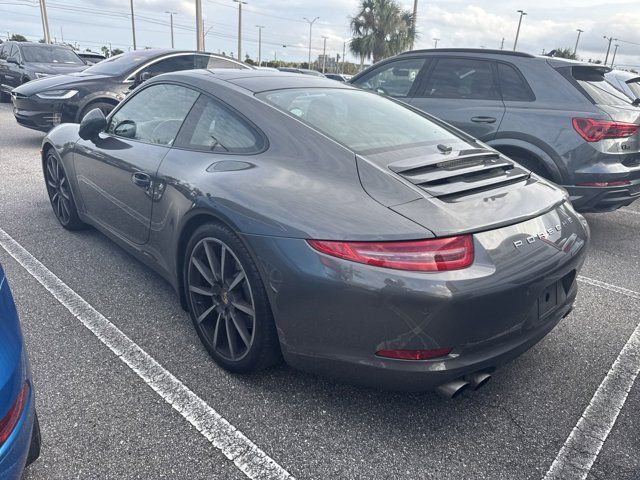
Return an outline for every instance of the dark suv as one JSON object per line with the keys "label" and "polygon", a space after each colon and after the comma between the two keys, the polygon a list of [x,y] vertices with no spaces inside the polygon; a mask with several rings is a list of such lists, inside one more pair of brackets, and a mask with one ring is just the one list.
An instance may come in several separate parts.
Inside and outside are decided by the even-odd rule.
{"label": "dark suv", "polygon": [[132,51],[108,58],[78,73],[42,79],[24,85],[13,90],[14,115],[19,124],[32,129],[46,131],[61,123],[78,123],[88,111],[98,108],[106,115],[137,86],[147,79],[163,73],[204,68],[218,68],[247,69],[251,67],[231,58],[203,52],[170,50],[166,49],[149,49]]}
{"label": "dark suv", "polygon": [[439,49],[407,52],[374,65],[353,78],[351,84],[391,96],[436,116],[472,135],[542,176],[566,188],[576,209],[583,212],[601,212],[614,210],[631,203],[640,196],[640,109],[632,105],[630,100],[605,81],[604,74],[611,69],[596,65],[507,51],[478,49]]}
{"label": "dark suv", "polygon": [[29,42],[17,42],[11,41],[0,44],[0,101],[10,101],[10,93],[12,89],[32,80],[50,76],[81,71],[87,68],[87,64],[70,48],[66,46],[45,44]]}

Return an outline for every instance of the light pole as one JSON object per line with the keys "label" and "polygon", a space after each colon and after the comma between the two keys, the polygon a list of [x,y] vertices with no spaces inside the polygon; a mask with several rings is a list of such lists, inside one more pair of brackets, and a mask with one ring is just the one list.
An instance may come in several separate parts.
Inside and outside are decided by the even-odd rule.
{"label": "light pole", "polygon": [[611,37],[603,36],[603,38],[608,40],[608,46],[604,63],[605,67],[607,64],[608,58],[610,51],[612,41],[616,41],[619,39]]}
{"label": "light pole", "polygon": [[174,32],[173,19],[173,15],[177,15],[179,13],[177,12],[169,11],[165,11],[165,13],[170,15],[170,21],[171,41],[171,47],[173,50],[174,46]]}
{"label": "light pole", "polygon": [[[136,43],[135,26],[134,13],[134,9],[133,0],[130,0],[131,20],[132,29],[133,49],[136,50]],[[44,4],[44,0],[40,0],[43,2]]]}
{"label": "light pole", "polygon": [[238,48],[237,57],[239,61],[242,61],[241,43],[242,29],[242,5],[248,2],[241,0],[232,0],[236,3],[238,3],[239,10],[238,11]]}
{"label": "light pole", "polygon": [[614,66],[615,59],[618,47],[619,47],[619,44],[615,44],[614,52],[613,55],[611,64],[611,68],[615,67]]}
{"label": "light pole", "polygon": [[345,66],[346,58],[345,60],[346,50],[346,41],[344,41],[343,44],[343,49],[342,62],[342,66],[341,73],[344,74]]}
{"label": "light pole", "polygon": [[411,43],[411,48],[409,49],[413,50],[414,49],[414,45],[416,33],[416,26],[417,14],[418,0],[414,0],[413,12],[412,21],[412,25],[411,27],[413,35]]}
{"label": "light pole", "polygon": [[434,38],[436,37],[433,38],[434,42],[434,49],[437,49],[438,41],[441,39],[439,38]]}
{"label": "light pole", "polygon": [[259,41],[258,60],[258,66],[261,66],[261,33],[263,28],[265,28],[264,26],[260,25],[256,25],[256,26],[259,30]]}
{"label": "light pole", "polygon": [[513,51],[515,51],[517,47],[517,44],[521,27],[522,20],[523,16],[527,15],[526,11],[521,10],[516,11],[521,14],[520,15],[517,30],[513,48]]}
{"label": "light pole", "polygon": [[327,36],[322,36],[323,40],[323,58],[322,71],[323,75],[325,73],[326,65],[326,42],[328,38]]}
{"label": "light pole", "polygon": [[45,43],[51,43],[48,20],[47,12],[46,7],[45,0],[40,0],[40,7],[43,30],[44,35]]}
{"label": "light pole", "polygon": [[204,51],[204,29],[202,13],[202,4],[201,0],[196,0],[195,4],[196,10],[196,25],[197,47],[197,51]]}
{"label": "light pole", "polygon": [[308,64],[308,68],[311,69],[311,56],[312,36],[312,30],[313,24],[321,17],[316,17],[312,20],[307,19],[309,18],[304,17],[303,19],[307,22],[309,23],[310,30],[309,37],[309,43]]}
{"label": "light pole", "polygon": [[580,29],[577,29],[578,34],[577,37],[574,50],[574,56],[578,55],[577,54],[577,50],[579,41],[581,35],[584,31]]}

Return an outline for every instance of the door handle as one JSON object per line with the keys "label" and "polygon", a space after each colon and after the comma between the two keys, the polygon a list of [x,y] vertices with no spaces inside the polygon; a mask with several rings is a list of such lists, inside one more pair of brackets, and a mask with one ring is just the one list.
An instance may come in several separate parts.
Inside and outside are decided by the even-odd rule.
{"label": "door handle", "polygon": [[496,122],[496,118],[487,116],[475,116],[471,118],[471,121],[477,123],[494,123]]}
{"label": "door handle", "polygon": [[151,186],[151,177],[147,174],[140,172],[136,172],[131,176],[131,181],[137,186],[142,188],[147,189]]}

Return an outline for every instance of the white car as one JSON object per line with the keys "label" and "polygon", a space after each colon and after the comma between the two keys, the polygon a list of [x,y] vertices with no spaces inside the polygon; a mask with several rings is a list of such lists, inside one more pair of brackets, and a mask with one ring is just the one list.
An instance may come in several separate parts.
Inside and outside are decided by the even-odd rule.
{"label": "white car", "polygon": [[616,88],[635,101],[634,104],[640,104],[640,74],[621,70],[613,70],[605,74],[605,79]]}

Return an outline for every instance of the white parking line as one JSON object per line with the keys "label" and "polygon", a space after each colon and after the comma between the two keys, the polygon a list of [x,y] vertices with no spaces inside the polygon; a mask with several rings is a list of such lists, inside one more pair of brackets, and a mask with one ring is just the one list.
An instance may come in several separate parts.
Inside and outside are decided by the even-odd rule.
{"label": "white parking line", "polygon": [[0,227],[0,245],[106,346],[137,374],[150,387],[177,411],[245,474],[251,480],[294,479],[291,475],[192,391],[129,338],[34,257]]}
{"label": "white parking line", "polygon": [[[640,371],[640,323],[631,335],[589,403],[546,474],[543,480],[585,480],[588,475],[614,425],[632,387]],[[586,277],[579,276],[580,281],[640,300],[640,292],[638,292]]]}

